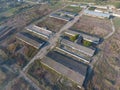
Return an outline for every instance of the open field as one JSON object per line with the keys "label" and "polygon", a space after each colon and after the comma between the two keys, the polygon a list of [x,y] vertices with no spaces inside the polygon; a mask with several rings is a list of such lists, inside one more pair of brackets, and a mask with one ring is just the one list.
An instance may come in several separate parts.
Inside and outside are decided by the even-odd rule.
{"label": "open field", "polygon": [[9,29],[5,30],[4,33],[3,32],[0,38],[0,43],[4,43],[1,41],[5,41],[6,39],[6,41],[12,37],[14,37],[15,33],[20,31],[23,30],[24,27],[27,27],[25,26],[37,20],[42,18],[44,16],[50,13],[50,11],[51,13],[53,9],[48,8],[51,6],[47,5],[43,5],[45,6],[39,5],[35,5],[37,6],[32,6],[34,7],[30,8],[27,10],[23,12],[19,13],[16,15],[12,17],[7,20],[2,22],[2,26],[8,26],[8,29],[9,27],[12,29]]}
{"label": "open field", "polygon": [[0,48],[0,57],[4,60],[6,60],[8,57],[6,53]]}
{"label": "open field", "polygon": [[[0,1],[0,13],[1,11],[0,16],[0,20],[1,22],[0,23],[5,20],[6,20],[10,17],[17,15],[19,13],[21,13],[27,10],[28,10],[33,7],[37,4],[39,3],[33,4],[35,2],[34,0],[33,3],[30,3],[26,1],[26,2],[19,1],[21,2],[17,1],[9,0],[10,1],[4,0],[4,1]],[[55,0],[51,0],[50,4],[51,2],[51,5],[48,5],[50,10],[50,8],[53,9],[57,8],[62,5],[62,3],[57,1],[55,3]]]}
{"label": "open field", "polygon": [[10,0],[9,2],[4,1],[0,1],[0,7],[1,5],[0,9],[0,13],[1,11],[0,16],[0,21],[2,21],[18,13],[19,12],[20,14],[21,10],[22,12],[24,8],[24,10],[31,7],[33,5],[27,4],[29,3],[24,3]]}
{"label": "open field", "polygon": [[0,70],[0,84],[2,84],[6,77],[5,73]]}
{"label": "open field", "polygon": [[[16,76],[17,75],[6,68],[7,66],[1,66],[0,69],[0,90],[4,90],[4,88],[9,82],[9,81],[13,80]],[[9,68],[10,67],[8,67],[8,68]]]}
{"label": "open field", "polygon": [[[3,26],[6,26],[14,28],[12,29],[6,30],[1,31],[0,40],[0,90],[5,90],[4,87],[10,82],[14,79],[16,80],[14,81],[15,82],[10,84],[11,87],[6,90],[36,90],[36,89],[32,87],[33,83],[34,83],[39,86],[42,90],[81,90],[77,88],[77,84],[76,84],[70,80],[68,80],[69,75],[74,80],[72,81],[76,80],[79,84],[85,77],[88,73],[87,71],[89,66],[83,63],[78,61],[74,58],[69,57],[69,55],[65,54],[61,54],[60,52],[54,51],[49,51],[50,49],[54,48],[55,44],[54,42],[56,42],[58,38],[61,34],[56,32],[58,32],[61,28],[61,31],[64,31],[64,29],[70,26],[73,22],[68,23],[65,27],[64,25],[68,22],[65,22],[65,21],[53,18],[48,17],[48,15],[59,7],[61,8],[63,3],[58,3],[57,1],[59,0],[53,0],[48,4],[40,5],[42,4],[34,5],[29,7],[29,5],[25,4],[25,6],[18,8],[15,7],[13,2],[13,4],[14,8],[10,8],[5,12],[0,13],[0,21],[1,19],[1,15],[4,20],[3,16],[7,17],[7,20],[2,22]],[[93,65],[93,71],[92,76],[90,80],[87,84],[86,90],[120,90],[120,35],[120,18],[114,18],[113,21],[115,25],[116,29],[115,34],[114,32],[110,38],[105,39],[103,43],[101,43],[98,47],[101,51],[95,55],[92,59],[98,59],[96,63],[94,65],[90,64],[92,67]],[[29,44],[29,45],[16,38],[15,35],[18,32],[22,31],[24,27],[32,23],[32,24],[36,22],[40,18],[40,22],[35,25],[37,25],[52,31],[52,32],[57,33],[55,36],[57,38],[50,39],[50,44],[46,47],[41,50],[36,49]],[[106,19],[93,18],[93,17],[86,16],[82,16],[71,28],[78,31],[82,31],[92,35],[95,35],[100,37],[104,37],[109,34],[112,30],[112,26],[110,20]],[[34,39],[39,42],[44,42],[41,38],[34,34],[28,34],[28,31],[24,31],[20,33],[22,33],[33,39]],[[71,8],[69,6],[63,9],[74,12],[78,12],[82,9],[80,8]],[[22,75],[22,73],[24,78],[22,78],[22,77],[15,79],[17,75]],[[24,74],[31,80],[26,81]],[[44,58],[40,60],[35,60],[35,58],[40,58],[43,57],[44,57]],[[71,51],[74,53],[81,54],[76,51]],[[2,5],[0,0],[0,10]],[[12,0],[7,0],[8,2],[12,2]],[[68,75],[63,76],[65,72]],[[26,66],[29,68],[22,69]],[[82,45],[86,45],[84,41]],[[87,1],[94,1],[92,0],[84,0]],[[45,57],[44,56],[47,52],[49,53],[45,56]],[[75,0],[78,1],[83,1],[81,0]],[[63,72],[62,75],[59,73]],[[4,31],[6,33],[3,35]],[[39,50],[41,51],[38,53]],[[77,20],[76,17],[75,20]],[[77,74],[80,73],[80,75]],[[51,2],[54,1],[56,2]],[[62,28],[63,25],[64,27]],[[71,50],[70,48],[69,51]],[[31,60],[32,62],[29,61]],[[53,63],[56,62],[58,63]],[[72,71],[74,70],[75,72]],[[81,76],[82,78],[79,77]]]}
{"label": "open field", "polygon": [[10,23],[8,22],[11,22],[13,24],[21,23],[22,25],[26,24],[25,25],[29,24],[29,23],[34,21],[34,20],[42,18],[43,16],[48,14],[53,10],[49,8],[49,5],[43,5],[45,6],[41,5],[36,5],[32,7],[25,11],[18,14],[13,17],[12,17],[5,23],[9,25]]}
{"label": "open field", "polygon": [[[20,10],[20,12],[15,12],[17,13],[13,15],[8,18],[4,21],[5,20],[0,20],[1,21],[0,25],[3,26],[7,26],[12,28],[15,29],[13,33],[12,31],[14,30],[9,30],[10,33],[6,36],[7,35],[2,34],[3,37],[5,37],[0,40],[0,41],[10,38],[11,35],[14,36],[14,33],[21,31],[21,29],[22,29],[28,25],[38,20],[39,19],[41,19],[45,16],[49,14],[53,11],[57,9],[58,9],[58,8],[63,6],[63,4],[58,4],[60,5],[56,6],[57,3],[53,5],[49,4],[47,4],[41,5],[42,4],[33,5],[29,7],[23,6]],[[1,5],[4,6],[6,6],[6,4],[4,5],[3,3],[1,4],[0,2],[0,7]],[[7,29],[5,33],[9,31]],[[16,5],[16,3],[12,3],[15,5],[12,6]],[[13,2],[9,2],[11,3]],[[27,9],[24,9],[25,8]]]}
{"label": "open field", "polygon": [[76,7],[68,6],[66,7],[62,10],[69,11],[74,13],[78,13],[83,9],[80,7]]}
{"label": "open field", "polygon": [[82,16],[77,23],[76,23],[71,27],[72,29],[76,30],[80,31],[78,30],[91,34],[96,35],[101,37],[105,37],[107,35],[111,32],[112,32],[112,29],[110,20],[104,19],[95,18],[87,16]]}
{"label": "open field", "polygon": [[24,43],[20,41],[14,37],[15,38],[12,38],[6,42],[5,41],[2,45],[1,43],[1,50],[4,55],[4,56],[0,58],[4,59],[4,64],[7,64],[9,66],[13,65],[14,66],[21,69],[22,68],[26,65],[29,61],[38,51],[38,50],[31,46],[26,44],[27,43]]}
{"label": "open field", "polygon": [[113,20],[115,27],[115,28],[120,30],[120,18],[115,17]]}
{"label": "open field", "polygon": [[72,83],[64,77],[63,77],[54,71],[40,63],[40,60],[35,61],[34,63],[28,71],[28,74],[32,76],[32,78],[36,79],[34,80],[37,84],[38,81],[39,88],[40,87],[44,90],[79,90],[73,86],[72,87]]}
{"label": "open field", "polygon": [[8,90],[37,90],[29,84],[24,78],[20,77],[21,78],[16,79],[13,83]]}
{"label": "open field", "polygon": [[9,44],[5,47],[7,48],[9,52],[14,54],[14,53],[18,54],[22,54],[23,55],[29,59],[31,59],[37,52],[37,50],[33,47],[25,43],[20,41],[17,39],[12,39],[7,43]]}
{"label": "open field", "polygon": [[59,31],[61,27],[67,23],[66,21],[61,20],[53,18],[48,17],[48,18],[36,24],[38,26],[46,28],[51,31],[55,33]]}
{"label": "open field", "polygon": [[[118,34],[114,35],[114,36],[107,41],[104,41],[103,46],[101,46],[102,51],[101,52],[103,53],[98,54],[101,56],[98,56],[98,60],[99,60],[97,65],[95,65],[93,76],[93,77],[90,83],[89,82],[88,90],[93,90],[91,89],[95,88],[99,90],[119,90],[120,88],[119,84],[120,85],[119,79],[120,81],[120,71],[119,73],[120,65],[120,58],[119,60],[120,54],[119,56],[120,50],[120,46],[119,48],[120,40],[118,38],[118,37],[119,34],[120,35],[120,33]],[[116,35],[117,35],[117,38],[116,36]]]}
{"label": "open field", "polygon": [[113,20],[116,27],[115,26],[116,30],[115,34],[108,39],[103,42],[100,46],[101,50],[101,52],[98,56],[98,60],[97,65],[95,65],[94,71],[93,75],[94,74],[91,81],[90,81],[88,85],[88,89],[86,90],[93,90],[93,88],[96,88],[98,90],[120,90],[120,38],[119,40],[120,32],[120,25],[119,27],[120,18],[114,18]]}

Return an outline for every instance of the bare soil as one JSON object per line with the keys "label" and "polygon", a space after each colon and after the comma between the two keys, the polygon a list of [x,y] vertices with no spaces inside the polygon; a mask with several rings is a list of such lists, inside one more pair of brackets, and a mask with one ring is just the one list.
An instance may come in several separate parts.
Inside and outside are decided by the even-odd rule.
{"label": "bare soil", "polygon": [[[98,61],[96,65],[95,64],[94,73],[92,79],[89,83],[88,85],[88,89],[86,90],[93,90],[94,87],[97,90],[120,90],[120,38],[119,40],[120,34],[120,27],[117,26],[119,25],[117,25],[115,34],[108,39],[106,40],[100,45],[101,53],[99,53]],[[120,18],[119,21],[117,18],[117,22],[118,21],[120,22]],[[115,23],[117,24],[119,23]]]}
{"label": "bare soil", "polygon": [[76,29],[79,31],[79,30],[87,33],[96,35],[102,37],[106,36],[108,34],[112,31],[111,24],[110,20],[105,19],[101,19],[87,16],[82,16],[78,21],[78,22],[74,24],[71,28]]}
{"label": "bare soil", "polygon": [[53,31],[55,33],[59,31],[61,27],[67,23],[67,22],[62,20],[48,17],[47,19],[43,20],[43,21],[38,23],[37,25],[41,27],[47,28],[49,30]]}

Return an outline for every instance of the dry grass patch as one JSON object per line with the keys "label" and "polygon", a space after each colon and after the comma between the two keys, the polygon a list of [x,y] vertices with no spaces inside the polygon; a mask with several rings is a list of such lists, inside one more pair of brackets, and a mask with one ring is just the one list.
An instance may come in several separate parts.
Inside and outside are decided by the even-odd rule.
{"label": "dry grass patch", "polygon": [[103,37],[107,35],[112,31],[111,24],[110,20],[106,19],[102,19],[86,16],[82,16],[78,21],[78,22],[74,24],[71,28],[79,30],[85,32],[99,36]]}
{"label": "dry grass patch", "polygon": [[53,31],[55,33],[59,31],[60,29],[60,27],[61,29],[63,25],[64,26],[67,22],[62,20],[48,17],[48,18],[38,23],[37,25],[41,27],[47,28],[49,30]]}

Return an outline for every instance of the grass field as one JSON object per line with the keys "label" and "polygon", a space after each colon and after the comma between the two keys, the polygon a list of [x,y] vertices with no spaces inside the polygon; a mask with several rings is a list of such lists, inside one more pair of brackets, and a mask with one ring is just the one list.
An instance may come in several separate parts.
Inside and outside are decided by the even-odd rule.
{"label": "grass field", "polygon": [[116,28],[116,29],[120,28],[120,18],[115,17],[113,20],[114,24]]}
{"label": "grass field", "polygon": [[76,7],[68,6],[66,7],[62,10],[69,11],[75,13],[77,13],[81,11],[83,9],[80,7]]}

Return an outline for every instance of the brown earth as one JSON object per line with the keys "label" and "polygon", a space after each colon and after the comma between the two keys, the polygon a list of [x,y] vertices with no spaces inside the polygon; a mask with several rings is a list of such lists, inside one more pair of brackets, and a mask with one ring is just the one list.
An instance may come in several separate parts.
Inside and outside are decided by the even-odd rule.
{"label": "brown earth", "polygon": [[59,31],[61,27],[67,23],[67,22],[62,20],[48,17],[48,18],[44,20],[41,22],[40,22],[37,24],[38,26],[47,28],[47,29],[52,31],[56,33],[57,32]]}
{"label": "brown earth", "polygon": [[79,32],[79,30],[87,33],[92,34],[103,37],[110,33],[112,31],[111,24],[110,20],[105,19],[101,19],[87,16],[82,16],[77,23],[76,23],[70,28],[77,29]]}
{"label": "brown earth", "polygon": [[[120,34],[120,27],[116,27],[116,31],[114,35],[108,39],[103,42],[100,46],[101,50],[101,53],[99,55],[98,61],[96,65],[95,66],[94,70],[94,74],[88,85],[88,86],[87,90],[120,90],[120,38],[119,40]],[[120,20],[119,21],[120,23]]]}

